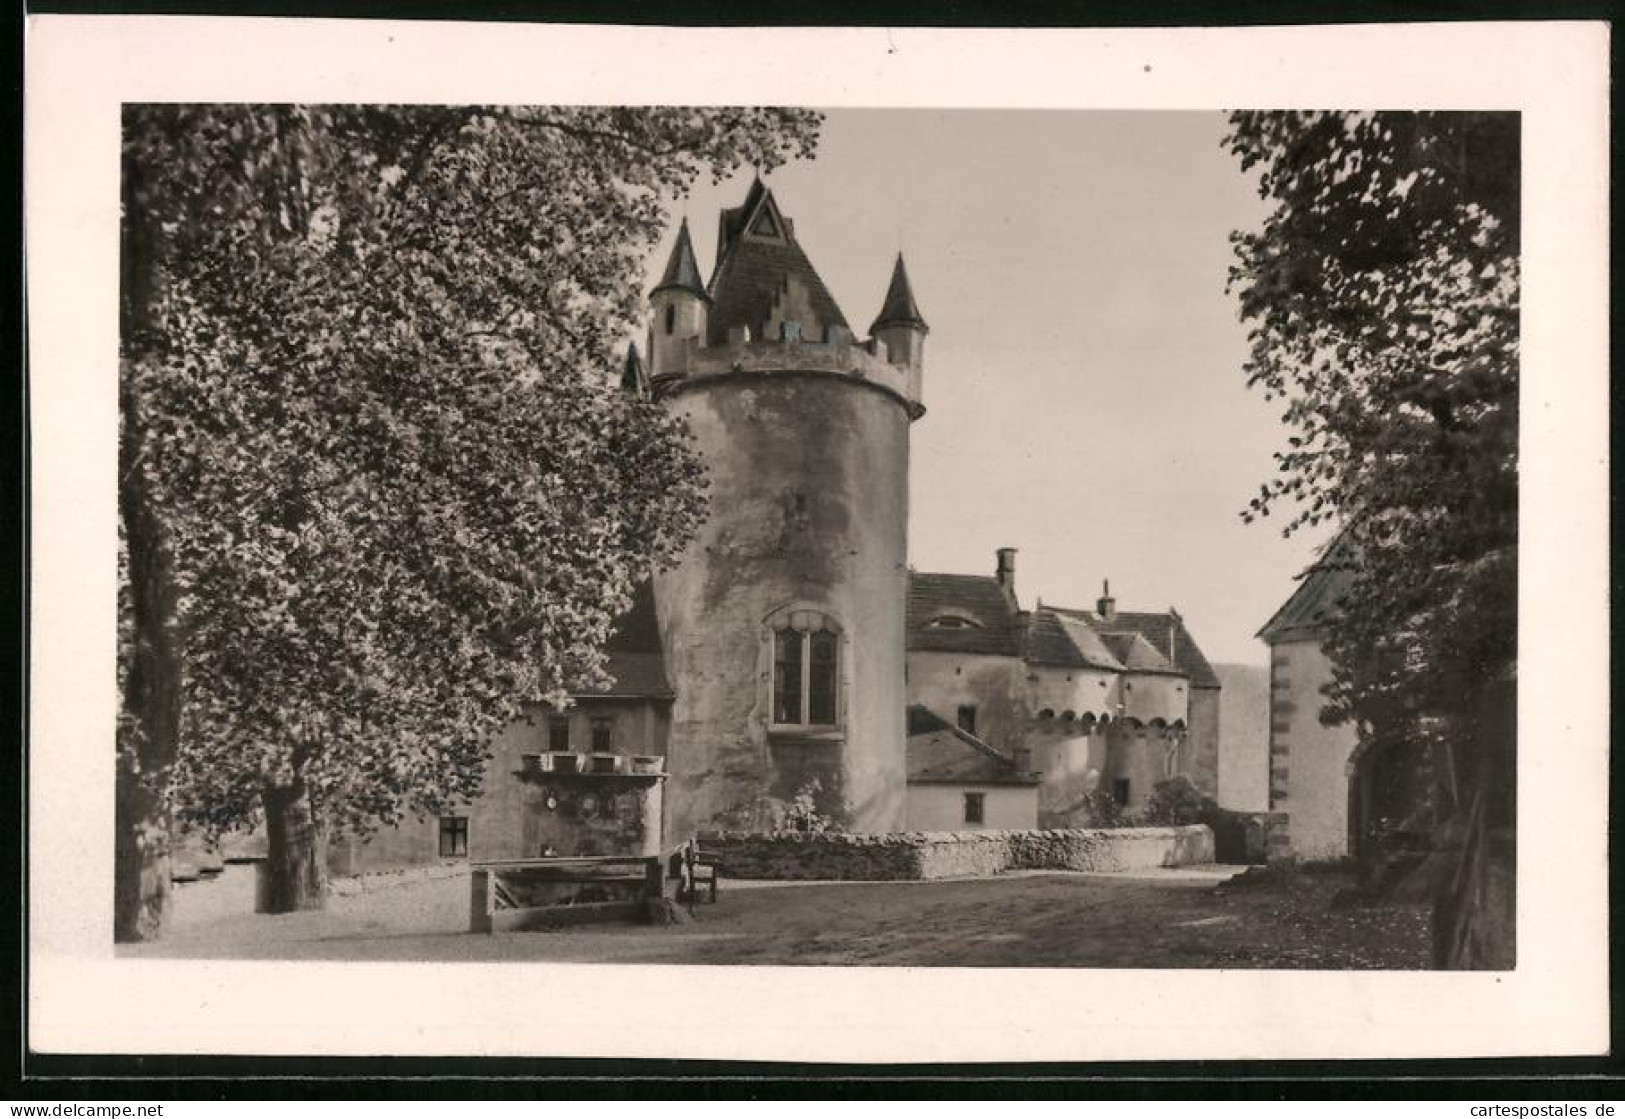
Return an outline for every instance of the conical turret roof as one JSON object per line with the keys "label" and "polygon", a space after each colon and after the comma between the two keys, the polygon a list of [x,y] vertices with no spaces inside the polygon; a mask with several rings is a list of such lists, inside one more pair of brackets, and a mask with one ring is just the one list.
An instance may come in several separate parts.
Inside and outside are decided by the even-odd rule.
{"label": "conical turret roof", "polygon": [[700,273],[685,218],[681,224],[677,240],[660,281],[652,291],[651,295],[663,290],[676,289],[687,291],[702,299],[710,300]]}
{"label": "conical turret roof", "polygon": [[886,296],[881,311],[871,327],[871,333],[888,326],[905,325],[915,327],[923,331],[929,329],[917,307],[907,275],[902,253],[899,252]]}
{"label": "conical turret roof", "polygon": [[629,346],[623,368],[621,383],[622,390],[629,395],[640,396],[644,394],[646,383],[644,367],[637,347],[635,343]]}

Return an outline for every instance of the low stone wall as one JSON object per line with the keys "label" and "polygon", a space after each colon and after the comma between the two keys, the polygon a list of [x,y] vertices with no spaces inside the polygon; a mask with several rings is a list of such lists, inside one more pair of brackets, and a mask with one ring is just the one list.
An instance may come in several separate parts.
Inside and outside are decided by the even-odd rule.
{"label": "low stone wall", "polygon": [[701,846],[718,857],[723,877],[751,879],[883,881],[991,876],[1010,869],[1056,869],[1106,872],[1210,863],[1214,861],[1213,834],[1205,825],[1183,827],[952,832],[915,832],[875,835],[834,833],[812,836],[791,834],[713,833],[700,836]]}

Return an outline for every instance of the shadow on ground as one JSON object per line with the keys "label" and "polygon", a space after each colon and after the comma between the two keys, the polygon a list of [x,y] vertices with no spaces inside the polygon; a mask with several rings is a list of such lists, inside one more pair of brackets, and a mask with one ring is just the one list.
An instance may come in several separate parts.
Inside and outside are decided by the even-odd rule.
{"label": "shadow on ground", "polygon": [[252,914],[252,879],[245,868],[214,882],[180,889],[174,933],[163,942],[119,947],[120,956],[138,958],[320,959],[478,961],[514,960],[601,963],[1179,968],[1418,969],[1429,965],[1426,906],[1348,904],[1350,881],[1345,875],[1279,873],[1229,884],[1220,877],[1173,873],[1120,876],[1036,872],[988,879],[911,883],[724,884],[718,904],[695,906],[693,923],[666,928],[611,923],[562,930],[468,935],[466,878],[410,880],[352,896],[333,896],[326,911],[272,916]]}

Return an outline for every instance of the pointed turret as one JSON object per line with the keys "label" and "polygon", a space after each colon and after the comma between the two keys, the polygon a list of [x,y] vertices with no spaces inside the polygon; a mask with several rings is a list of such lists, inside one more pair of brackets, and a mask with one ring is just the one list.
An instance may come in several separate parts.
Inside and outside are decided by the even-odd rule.
{"label": "pointed turret", "polygon": [[699,271],[689,232],[686,217],[680,225],[678,237],[661,279],[651,293],[651,297],[669,289],[676,289],[688,292],[709,303],[709,297]]}
{"label": "pointed turret", "polygon": [[912,386],[910,395],[919,400],[917,382],[923,370],[923,344],[929,329],[917,307],[901,253],[899,252],[881,311],[871,327],[871,336],[885,344],[889,361],[910,370]]}
{"label": "pointed turret", "polygon": [[704,344],[710,298],[701,279],[685,217],[681,225],[676,242],[660,281],[650,293],[653,315],[649,333],[650,379],[657,379],[666,375],[681,374],[686,366],[686,356],[691,340]]}
{"label": "pointed turret", "polygon": [[903,256],[899,251],[888,289],[880,312],[870,329],[871,334],[877,334],[885,328],[895,326],[908,326],[916,328],[925,334],[929,329],[918,309],[907,274]]}
{"label": "pointed turret", "polygon": [[629,346],[623,368],[621,379],[621,387],[623,392],[631,396],[642,397],[647,395],[647,381],[638,348],[634,343]]}

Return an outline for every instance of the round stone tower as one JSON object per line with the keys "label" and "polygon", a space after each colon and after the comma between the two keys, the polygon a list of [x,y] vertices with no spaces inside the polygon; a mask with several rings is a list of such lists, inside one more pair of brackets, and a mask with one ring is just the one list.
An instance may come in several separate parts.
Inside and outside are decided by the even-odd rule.
{"label": "round stone tower", "polygon": [[656,577],[656,597],[668,675],[676,692],[668,742],[667,839],[698,830],[763,827],[799,795],[811,791],[816,809],[853,831],[884,832],[902,828],[905,787],[905,656],[909,427],[922,413],[920,383],[926,326],[914,304],[900,256],[884,306],[867,342],[857,341],[768,190],[756,182],[743,205],[721,214],[716,264],[709,285],[702,285],[685,225],[652,300],[649,382],[656,396],[687,419],[709,469],[709,517],[674,570]]}

